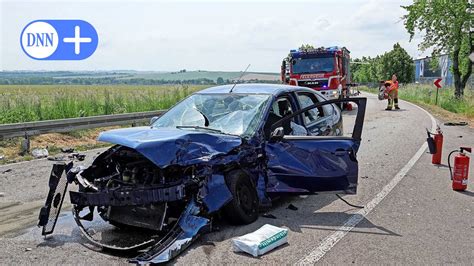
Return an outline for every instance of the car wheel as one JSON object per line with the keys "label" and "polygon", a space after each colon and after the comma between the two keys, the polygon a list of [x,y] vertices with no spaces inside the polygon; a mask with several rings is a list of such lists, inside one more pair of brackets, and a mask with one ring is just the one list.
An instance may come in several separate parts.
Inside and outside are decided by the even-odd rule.
{"label": "car wheel", "polygon": [[224,210],[224,214],[229,221],[234,224],[248,224],[254,222],[258,217],[258,199],[257,192],[254,185],[253,185],[248,176],[241,172],[236,171],[226,175],[226,182],[233,197],[233,199],[225,206]]}

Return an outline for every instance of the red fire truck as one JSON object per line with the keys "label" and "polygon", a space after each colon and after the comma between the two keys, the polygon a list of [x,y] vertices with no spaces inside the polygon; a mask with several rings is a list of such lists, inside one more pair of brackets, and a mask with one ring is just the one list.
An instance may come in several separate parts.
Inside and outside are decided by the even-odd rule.
{"label": "red fire truck", "polygon": [[308,87],[319,91],[329,99],[345,97],[349,96],[349,87],[351,86],[350,63],[350,52],[344,47],[339,47],[335,46],[326,48],[322,47],[317,49],[291,50],[288,56],[283,60],[281,68],[281,79],[283,83],[298,86]]}

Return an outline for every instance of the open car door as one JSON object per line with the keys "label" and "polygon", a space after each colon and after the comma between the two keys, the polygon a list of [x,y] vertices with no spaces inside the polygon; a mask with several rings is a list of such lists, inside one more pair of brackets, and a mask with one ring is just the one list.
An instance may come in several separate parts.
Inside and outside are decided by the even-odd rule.
{"label": "open car door", "polygon": [[[356,193],[358,178],[358,162],[356,157],[360,144],[366,106],[366,98],[358,97],[357,98],[329,100],[311,105],[283,118],[272,125],[272,134],[265,148],[268,159],[267,166],[267,193],[280,192],[306,194],[324,192],[352,194]],[[315,108],[320,108],[325,105],[339,104],[352,101],[357,104],[357,112],[351,136],[331,136],[311,135],[310,130],[306,136],[300,136],[284,135],[281,126],[294,118]]]}

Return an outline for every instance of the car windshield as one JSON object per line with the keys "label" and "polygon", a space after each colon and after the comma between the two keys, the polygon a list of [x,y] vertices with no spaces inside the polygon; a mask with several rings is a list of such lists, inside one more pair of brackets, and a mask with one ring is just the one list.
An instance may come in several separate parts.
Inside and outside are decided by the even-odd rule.
{"label": "car windshield", "polygon": [[180,129],[209,131],[211,133],[219,133],[243,136],[249,136],[253,134],[257,128],[262,118],[265,107],[271,96],[267,94],[239,94],[229,93],[227,94],[195,94],[182,101],[172,108],[153,123],[152,127],[175,127]]}
{"label": "car windshield", "polygon": [[334,58],[332,57],[323,57],[319,58],[299,58],[293,59],[292,64],[293,64],[292,68],[292,72],[295,74],[311,73],[326,72],[332,72],[334,68]]}

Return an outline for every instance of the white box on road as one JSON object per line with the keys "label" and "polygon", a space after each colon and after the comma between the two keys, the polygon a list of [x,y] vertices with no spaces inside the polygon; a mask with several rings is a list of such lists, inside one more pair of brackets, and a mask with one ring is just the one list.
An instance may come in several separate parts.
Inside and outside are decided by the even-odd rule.
{"label": "white box on road", "polygon": [[234,251],[239,252],[245,252],[250,254],[256,257],[261,255],[283,244],[287,243],[287,239],[288,229],[282,228],[267,224],[266,224],[254,232],[232,239]]}

